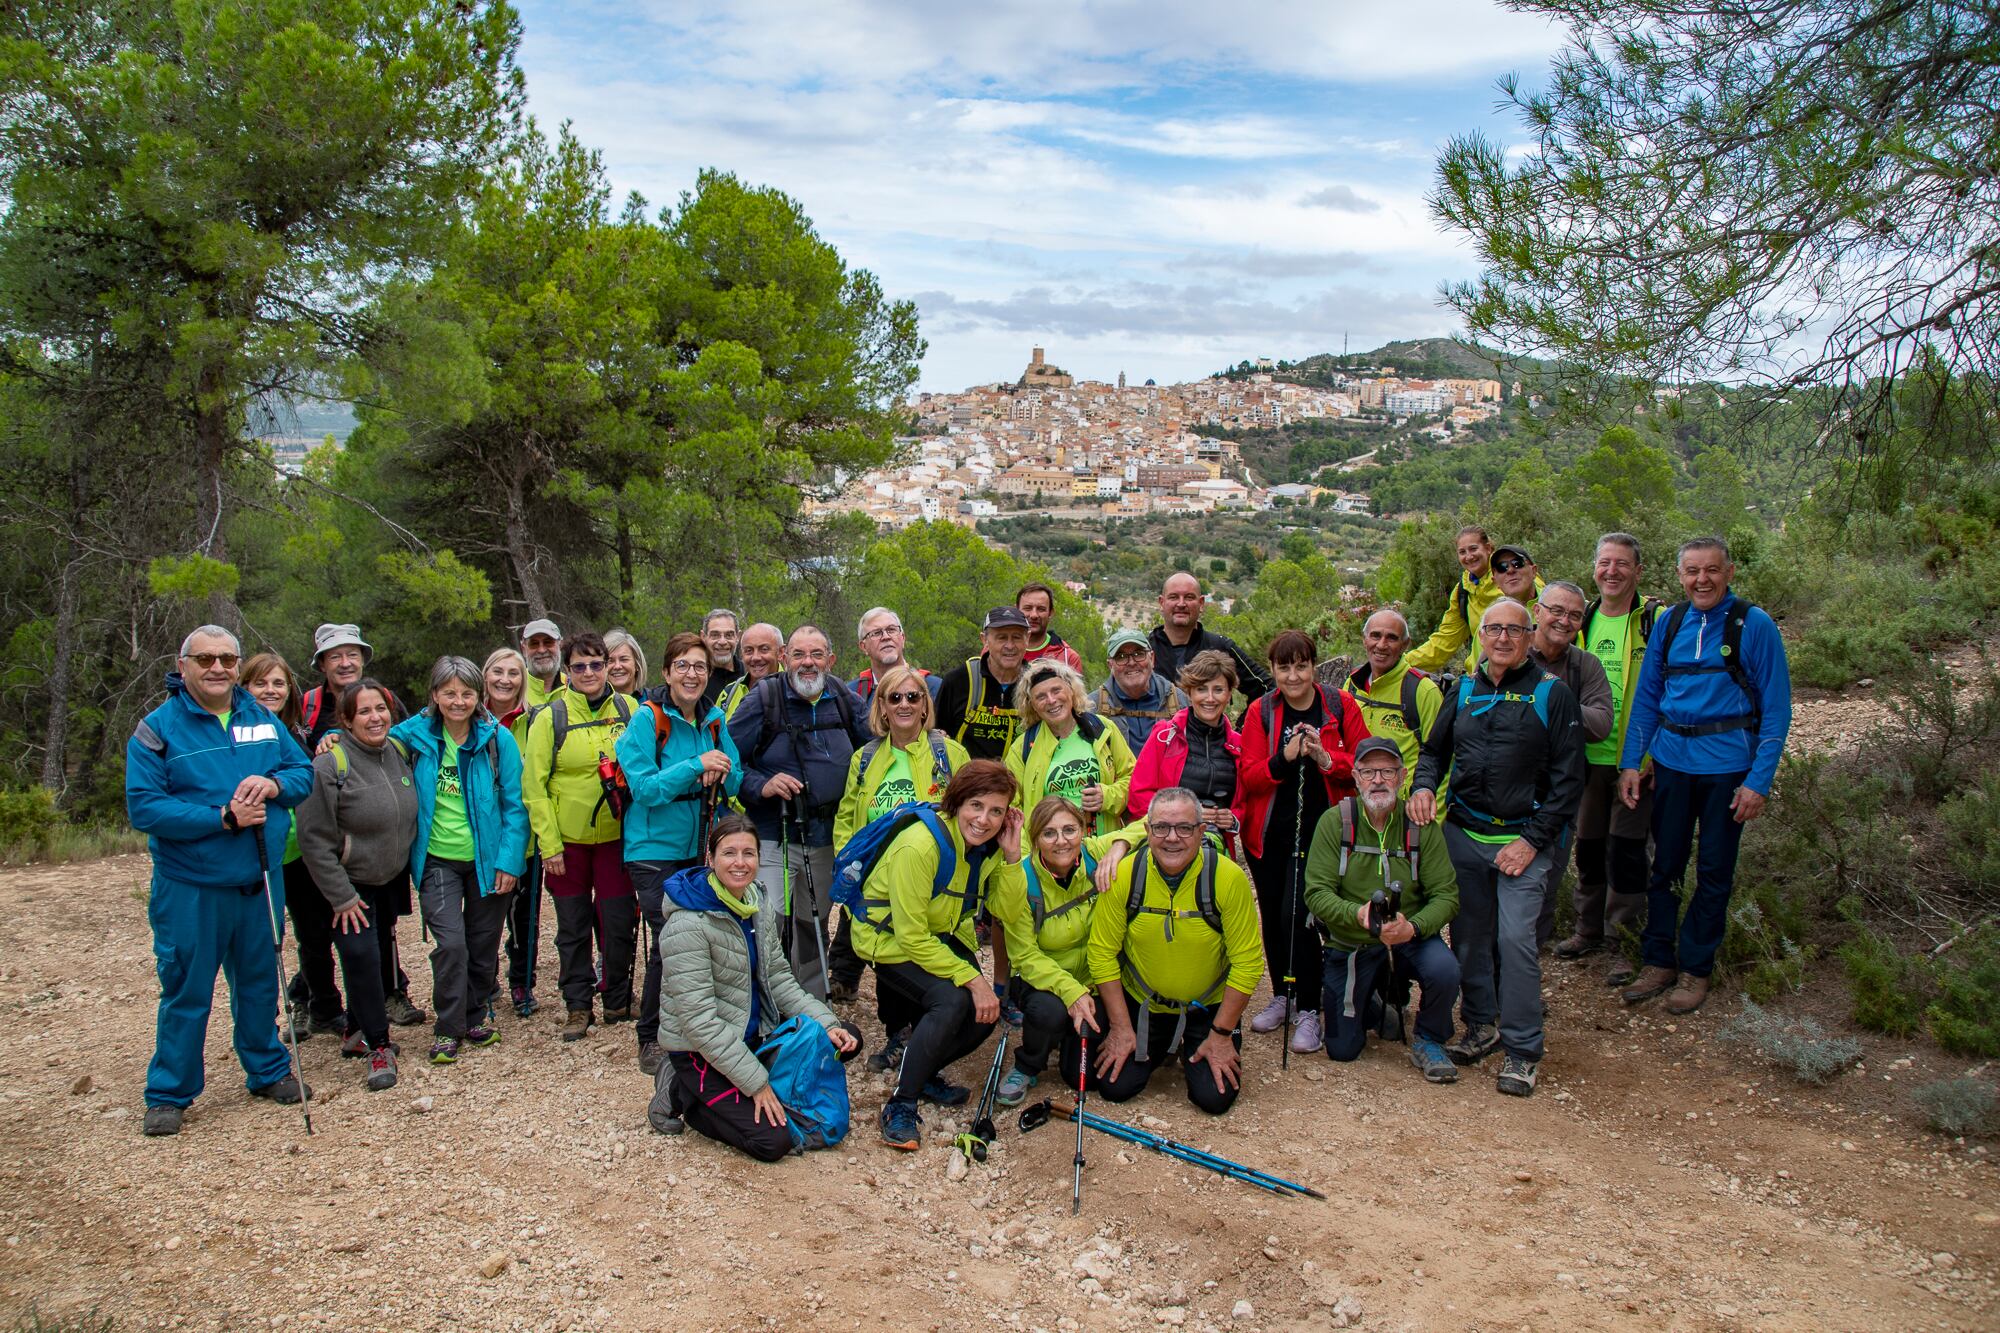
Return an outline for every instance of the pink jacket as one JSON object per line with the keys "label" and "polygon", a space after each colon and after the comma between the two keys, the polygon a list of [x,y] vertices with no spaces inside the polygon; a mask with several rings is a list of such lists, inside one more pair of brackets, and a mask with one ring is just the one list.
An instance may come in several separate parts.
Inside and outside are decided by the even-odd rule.
{"label": "pink jacket", "polygon": [[[1157,723],[1136,758],[1126,805],[1126,820],[1133,821],[1145,815],[1154,796],[1160,791],[1179,784],[1190,753],[1185,732],[1190,709],[1182,708],[1171,718]],[[1241,734],[1229,725],[1224,715],[1225,749],[1240,768]],[[1239,778],[1230,808],[1241,828],[1245,815],[1243,784]]]}

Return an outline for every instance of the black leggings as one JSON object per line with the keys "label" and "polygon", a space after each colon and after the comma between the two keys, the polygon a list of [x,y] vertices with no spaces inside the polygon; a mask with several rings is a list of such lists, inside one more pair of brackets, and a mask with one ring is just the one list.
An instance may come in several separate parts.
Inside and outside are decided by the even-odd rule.
{"label": "black leggings", "polygon": [[1038,1075],[1046,1069],[1050,1055],[1069,1027],[1068,1012],[1058,995],[1032,987],[1018,974],[1010,979],[1010,997],[1023,1013],[1021,1036],[1014,1063],[1016,1068],[1025,1074]]}
{"label": "black leggings", "polygon": [[333,930],[346,988],[349,1032],[359,1031],[371,1049],[383,1047],[390,1041],[383,972],[386,959],[393,956],[397,917],[392,913],[406,886],[402,881],[390,884],[353,886],[367,912],[368,925],[357,931]]}
{"label": "black leggings", "polygon": [[627,872],[633,884],[641,922],[639,946],[643,956],[643,978],[636,1024],[636,1039],[642,1047],[656,1040],[659,1026],[662,966],[658,940],[664,927],[664,883],[675,873],[698,864],[696,859],[659,861],[649,860],[627,861]]}
{"label": "black leggings", "polygon": [[[1304,899],[1304,861],[1300,858],[1295,865],[1299,880],[1295,892],[1291,879],[1294,863],[1285,846],[1267,843],[1266,856],[1250,858],[1250,870],[1260,910],[1263,945],[1274,996],[1292,996],[1303,1010],[1317,1005],[1322,991],[1322,944]],[[1294,971],[1295,981],[1288,986],[1284,980],[1288,967]],[[1288,906],[1292,912],[1289,932],[1285,924]]]}
{"label": "black leggings", "polygon": [[[1153,1074],[1167,1059],[1178,1019],[1177,1014],[1152,1014],[1147,1046],[1136,1050],[1115,1079],[1101,1082],[1094,1068],[1090,1072],[1089,1091],[1113,1103],[1129,1101],[1145,1088]],[[1228,1111],[1239,1095],[1241,1084],[1225,1090],[1219,1085],[1207,1061],[1196,1063],[1190,1058],[1210,1033],[1213,1015],[1207,1009],[1190,1008],[1178,1057],[1185,1077],[1189,1102],[1205,1112],[1218,1115]],[[1080,1042],[1073,1028],[1064,1035],[1061,1059],[1062,1076],[1066,1088],[1076,1086],[1080,1059]],[[1095,999],[1099,1033],[1109,1033],[1103,998]],[[1128,995],[1126,1001],[1135,1031],[1138,1026],[1140,1001]],[[1240,1026],[1232,1041],[1240,1052],[1242,1041]]]}
{"label": "black leggings", "polygon": [[[794,1150],[790,1129],[784,1124],[759,1123],[752,1098],[747,1097],[697,1053],[670,1051],[662,1075],[671,1074],[666,1092],[670,1110],[699,1133],[740,1150],[758,1161],[776,1162]],[[844,1065],[862,1050],[858,1043],[853,1051],[840,1054],[839,1058]],[[844,1023],[840,1026],[859,1042],[860,1033],[852,1024]]]}
{"label": "black leggings", "polygon": [[877,965],[877,985],[891,988],[916,1017],[905,1051],[893,1100],[914,1102],[925,1085],[945,1068],[979,1048],[993,1031],[994,1023],[975,1021],[971,991],[910,962]]}
{"label": "black leggings", "polygon": [[335,973],[335,952],[331,908],[308,871],[302,857],[283,865],[283,881],[286,905],[295,933],[299,967],[289,986],[293,1003],[303,1004],[312,1017],[329,1024],[341,1016],[343,1004]]}

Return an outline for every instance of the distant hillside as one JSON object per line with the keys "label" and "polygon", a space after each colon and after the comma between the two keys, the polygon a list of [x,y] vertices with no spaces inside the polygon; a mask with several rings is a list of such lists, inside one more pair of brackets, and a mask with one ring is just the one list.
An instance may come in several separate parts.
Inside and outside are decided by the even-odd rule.
{"label": "distant hillside", "polygon": [[1545,363],[1528,358],[1520,358],[1451,337],[1393,341],[1372,351],[1342,355],[1325,353],[1306,358],[1294,364],[1293,373],[1305,376],[1378,369],[1392,365],[1398,374],[1407,378],[1510,378],[1515,375],[1537,373],[1547,368]]}

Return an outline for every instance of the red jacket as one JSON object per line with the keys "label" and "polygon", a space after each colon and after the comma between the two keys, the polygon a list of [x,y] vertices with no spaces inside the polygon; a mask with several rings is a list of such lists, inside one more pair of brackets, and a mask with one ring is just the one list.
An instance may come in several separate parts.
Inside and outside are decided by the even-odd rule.
{"label": "red jacket", "polygon": [[[1128,822],[1146,815],[1153,797],[1162,790],[1178,785],[1185,771],[1189,753],[1186,730],[1190,709],[1182,708],[1171,718],[1157,723],[1139,753],[1131,778],[1125,812]],[[1242,751],[1242,734],[1229,727],[1226,714],[1222,722],[1225,733],[1224,747],[1239,769],[1239,776],[1230,809],[1240,828],[1246,815],[1240,771]]]}
{"label": "red jacket", "polygon": [[[1264,835],[1278,781],[1270,768],[1280,749],[1280,737],[1272,733],[1271,719],[1282,716],[1283,696],[1275,689],[1252,704],[1246,712],[1242,732],[1242,749],[1238,764],[1239,796],[1247,808],[1243,817],[1245,851],[1260,858],[1264,853]],[[1354,749],[1369,736],[1361,708],[1346,691],[1318,685],[1325,720],[1319,732],[1332,764],[1322,776],[1330,806],[1355,792],[1352,776]]]}
{"label": "red jacket", "polygon": [[1050,629],[1047,633],[1047,641],[1041,648],[1028,650],[1023,659],[1023,665],[1047,658],[1061,662],[1082,676],[1084,669],[1080,655],[1058,635]]}

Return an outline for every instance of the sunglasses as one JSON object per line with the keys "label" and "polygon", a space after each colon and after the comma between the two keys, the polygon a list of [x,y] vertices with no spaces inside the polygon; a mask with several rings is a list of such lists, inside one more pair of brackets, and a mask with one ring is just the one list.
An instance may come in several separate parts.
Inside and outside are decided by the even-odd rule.
{"label": "sunglasses", "polygon": [[574,674],[583,674],[596,673],[605,670],[607,663],[602,659],[594,660],[573,660],[568,665],[568,669]]}
{"label": "sunglasses", "polygon": [[926,697],[923,692],[894,692],[885,695],[886,700],[890,705],[907,704],[914,704],[922,702]]}
{"label": "sunglasses", "polygon": [[219,664],[226,669],[233,670],[237,668],[240,660],[239,655],[232,653],[190,653],[183,660],[191,661],[204,670],[210,669]]}
{"label": "sunglasses", "polygon": [[1530,562],[1512,557],[1507,557],[1493,562],[1493,569],[1498,573],[1511,573],[1527,567]]}

